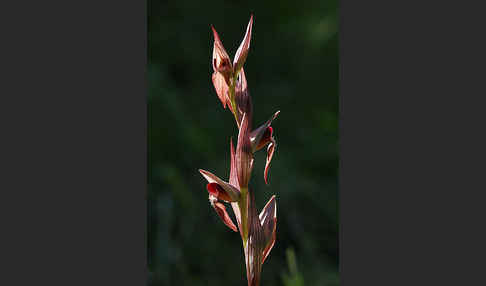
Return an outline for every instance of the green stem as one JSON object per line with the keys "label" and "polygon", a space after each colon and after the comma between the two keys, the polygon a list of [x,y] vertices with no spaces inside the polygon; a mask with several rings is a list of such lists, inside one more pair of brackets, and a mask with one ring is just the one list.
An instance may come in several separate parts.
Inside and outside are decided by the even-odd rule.
{"label": "green stem", "polygon": [[241,188],[241,199],[238,203],[240,209],[241,217],[242,232],[243,242],[243,246],[246,247],[246,245],[248,238],[248,200],[248,189],[246,188]]}

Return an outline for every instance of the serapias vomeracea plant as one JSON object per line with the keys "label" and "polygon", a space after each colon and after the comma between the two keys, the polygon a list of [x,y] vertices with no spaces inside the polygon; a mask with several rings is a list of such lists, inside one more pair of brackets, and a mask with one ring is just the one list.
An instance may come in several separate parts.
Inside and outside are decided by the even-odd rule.
{"label": "serapias vomeracea plant", "polygon": [[[276,142],[273,136],[272,122],[280,112],[275,112],[269,120],[256,129],[252,129],[252,103],[243,66],[246,60],[250,46],[253,18],[252,14],[244,38],[238,49],[232,63],[216,30],[211,26],[214,37],[212,64],[213,70],[212,81],[217,94],[224,107],[228,106],[234,117],[239,131],[236,150],[230,138],[230,154],[231,162],[228,182],[205,170],[199,170],[203,177],[208,181],[207,188],[209,195],[209,202],[226,226],[236,232],[239,231],[244,249],[248,286],[259,286],[262,265],[269,254],[276,240],[276,206],[275,195],[273,195],[259,214],[256,209],[254,191],[248,188],[254,161],[254,153],[267,146],[267,154],[264,173],[264,180],[268,185],[268,173],[270,165],[276,146]],[[231,204],[236,219],[237,227],[226,210],[225,202]]]}

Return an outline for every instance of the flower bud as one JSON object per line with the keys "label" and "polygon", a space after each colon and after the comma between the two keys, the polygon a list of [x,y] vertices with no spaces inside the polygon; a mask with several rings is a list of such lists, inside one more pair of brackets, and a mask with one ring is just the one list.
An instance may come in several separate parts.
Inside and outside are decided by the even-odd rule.
{"label": "flower bud", "polygon": [[229,79],[233,72],[233,68],[229,57],[223,45],[217,32],[213,26],[211,26],[213,33],[214,37],[213,54],[213,61],[212,59],[213,70],[222,74],[224,77],[228,86],[230,83]]}

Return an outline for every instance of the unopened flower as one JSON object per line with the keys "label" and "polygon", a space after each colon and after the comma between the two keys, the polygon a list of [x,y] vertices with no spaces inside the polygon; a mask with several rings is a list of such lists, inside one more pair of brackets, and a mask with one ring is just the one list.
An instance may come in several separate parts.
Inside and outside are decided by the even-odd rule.
{"label": "unopened flower", "polygon": [[228,96],[228,92],[233,71],[232,65],[229,57],[214,27],[211,27],[213,31],[214,37],[213,58],[212,62],[213,70],[212,81],[215,88],[218,96],[222,103],[224,108],[226,108],[226,104],[230,102],[230,100]]}
{"label": "unopened flower", "polygon": [[211,26],[213,32],[214,40],[212,62],[213,70],[212,81],[217,94],[225,109],[227,104],[231,111],[235,114],[234,105],[234,92],[230,92],[235,86],[236,77],[237,77],[246,60],[250,45],[253,16],[251,16],[245,35],[236,53],[232,64],[227,53],[217,32],[213,26]]}

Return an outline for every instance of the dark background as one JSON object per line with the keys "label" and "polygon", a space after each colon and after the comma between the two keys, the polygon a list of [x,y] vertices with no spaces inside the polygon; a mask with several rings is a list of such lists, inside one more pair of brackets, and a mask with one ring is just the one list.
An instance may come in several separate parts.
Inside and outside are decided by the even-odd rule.
{"label": "dark background", "polygon": [[218,1],[211,3],[203,1],[162,1],[148,0],[148,247],[149,285],[247,285],[240,237],[223,224],[209,205],[205,181],[197,170],[201,168],[212,172],[224,179],[229,179],[229,140],[232,135],[235,140],[238,133],[231,112],[222,108],[211,82],[211,63],[213,39],[209,24],[215,26],[229,55],[233,57],[243,37],[251,13],[255,13],[250,51],[245,66],[249,89],[254,105],[254,128],[264,122],[278,109],[282,112],[273,124],[277,145],[269,175],[270,185],[266,187],[263,180],[265,150],[257,152],[250,186],[255,190],[258,209],[262,208],[273,193],[277,196],[277,241],[263,267],[261,285],[339,285],[338,233],[339,229],[338,204],[338,101],[339,87],[338,1],[284,1],[270,3],[266,1]]}

